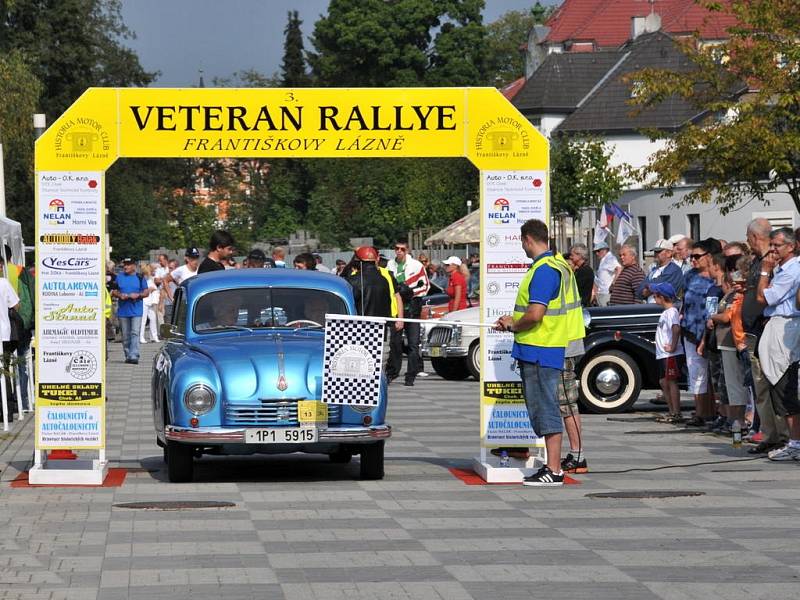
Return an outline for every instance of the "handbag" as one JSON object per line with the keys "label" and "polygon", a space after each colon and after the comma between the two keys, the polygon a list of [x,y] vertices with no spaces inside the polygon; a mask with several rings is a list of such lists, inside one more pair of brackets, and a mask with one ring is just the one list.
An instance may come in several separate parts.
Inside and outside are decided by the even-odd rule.
{"label": "handbag", "polygon": [[10,334],[9,341],[18,342],[22,340],[24,336],[25,328],[24,322],[22,318],[16,310],[12,308],[8,308],[8,314],[10,326]]}

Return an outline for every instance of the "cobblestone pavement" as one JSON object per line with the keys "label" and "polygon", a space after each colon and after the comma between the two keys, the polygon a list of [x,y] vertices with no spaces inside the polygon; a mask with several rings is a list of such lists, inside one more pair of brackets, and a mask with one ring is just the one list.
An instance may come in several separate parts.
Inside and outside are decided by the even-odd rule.
{"label": "cobblestone pavement", "polygon": [[[385,480],[359,482],[357,464],[331,465],[325,457],[202,459],[193,484],[169,485],[153,432],[149,407],[149,362],[156,345],[145,345],[140,366],[122,365],[119,344],[113,344],[109,363],[108,450],[111,465],[129,468],[125,484],[117,488],[52,488],[12,489],[9,482],[28,466],[33,448],[32,417],[0,437],[0,599],[176,599],[180,598],[391,599],[630,599],[796,598],[800,589],[800,512],[800,465],[750,461],[721,438],[653,423],[648,410],[614,417],[584,416],[584,438],[592,473],[578,477],[582,484],[542,490],[513,485],[468,486],[451,475],[447,467],[467,467],[477,448],[477,383],[447,382],[433,376],[419,380],[415,387],[392,386],[389,416],[396,434],[388,444]],[[114,506],[125,501],[214,500],[235,503],[231,508],[175,511],[132,510]],[[695,491],[705,495],[664,499],[588,498],[589,493],[644,490]],[[708,464],[648,470],[702,462]]]}

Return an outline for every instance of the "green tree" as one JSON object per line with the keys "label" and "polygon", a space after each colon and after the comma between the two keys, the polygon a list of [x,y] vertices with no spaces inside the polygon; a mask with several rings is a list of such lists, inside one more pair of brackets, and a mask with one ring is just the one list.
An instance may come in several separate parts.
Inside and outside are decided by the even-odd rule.
{"label": "green tree", "polygon": [[35,74],[44,85],[40,105],[51,122],[65,111],[89,86],[144,86],[154,80],[156,74],[145,72],[133,51],[123,46],[121,42],[135,36],[123,23],[120,11],[120,0],[0,0],[0,51],[21,50],[29,57]]}
{"label": "green tree", "polygon": [[620,166],[612,166],[610,161],[613,153],[602,140],[590,137],[586,138],[558,135],[551,140],[551,184],[550,189],[553,214],[566,213],[574,218],[579,216],[581,209],[589,207],[598,207],[617,200],[622,192],[625,181],[625,169]]}
{"label": "green tree", "polygon": [[296,10],[288,13],[288,21],[284,32],[285,36],[283,61],[281,67],[281,79],[283,87],[305,87],[310,85],[310,78],[307,72],[301,26],[303,21],[299,18],[299,14]]}
{"label": "green tree", "polygon": [[713,14],[728,10],[740,24],[729,29],[729,40],[709,46],[696,39],[680,42],[688,60],[684,69],[646,69],[630,75],[627,79],[638,91],[631,101],[637,112],[677,97],[690,102],[704,118],[686,125],[677,132],[657,131],[648,132],[653,139],[665,140],[665,147],[654,154],[639,176],[652,187],[665,187],[665,196],[671,196],[689,171],[701,172],[701,183],[684,196],[682,203],[715,201],[723,215],[752,198],[768,203],[774,193],[787,193],[800,212],[800,46],[796,37],[800,28],[800,14],[795,0],[731,0],[725,3],[697,0]]}
{"label": "green tree", "polygon": [[42,86],[34,74],[21,52],[15,50],[7,54],[0,53],[0,103],[0,143],[3,147],[4,176],[5,180],[6,210],[8,216],[22,223],[24,239],[33,239],[33,199],[31,183],[33,179],[33,145],[32,116],[35,112]]}
{"label": "green tree", "polygon": [[495,21],[486,26],[487,85],[502,87],[521,77],[524,73],[525,65],[524,53],[522,47],[526,43],[530,31],[535,25],[534,15],[529,11],[508,11]]}
{"label": "green tree", "polygon": [[167,217],[153,188],[152,182],[140,177],[143,163],[151,163],[155,161],[127,160],[123,159],[116,162],[107,173],[107,184],[106,201],[109,214],[109,232],[114,258],[129,256],[136,258],[145,258],[150,249],[159,247],[169,241]]}
{"label": "green tree", "polygon": [[355,86],[388,87],[430,85],[475,85],[483,80],[483,33],[481,12],[484,0],[331,0],[327,15],[316,21],[312,41],[315,51],[308,53],[313,75],[318,84],[340,87]]}

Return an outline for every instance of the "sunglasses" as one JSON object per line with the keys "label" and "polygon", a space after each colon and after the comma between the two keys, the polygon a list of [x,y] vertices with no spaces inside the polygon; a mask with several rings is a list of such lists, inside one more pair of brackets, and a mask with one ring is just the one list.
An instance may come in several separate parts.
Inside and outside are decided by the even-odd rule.
{"label": "sunglasses", "polygon": [[407,252],[407,248],[400,246],[395,246],[394,249],[396,251],[400,251]]}
{"label": "sunglasses", "polygon": [[707,255],[708,255],[707,251],[706,253],[700,254],[692,254],[691,253],[690,258],[694,260],[698,260],[703,257]]}

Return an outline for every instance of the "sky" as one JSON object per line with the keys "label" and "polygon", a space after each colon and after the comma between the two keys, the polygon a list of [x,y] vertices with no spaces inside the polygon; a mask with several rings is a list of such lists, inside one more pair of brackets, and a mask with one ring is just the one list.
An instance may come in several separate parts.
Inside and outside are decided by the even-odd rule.
{"label": "sky", "polygon": [[[279,71],[283,50],[283,31],[286,24],[288,11],[297,10],[303,22],[302,29],[305,36],[309,36],[317,19],[327,10],[328,0],[122,0],[122,14],[124,22],[136,35],[136,39],[124,42],[136,52],[145,70],[162,72],[154,85],[161,87],[194,87],[198,84],[199,70],[203,70],[206,85],[210,85],[214,77],[228,78],[238,71],[253,69],[267,76]],[[507,11],[528,9],[535,4],[535,0],[485,0],[484,23],[491,22]],[[554,0],[541,3],[553,4]]]}

